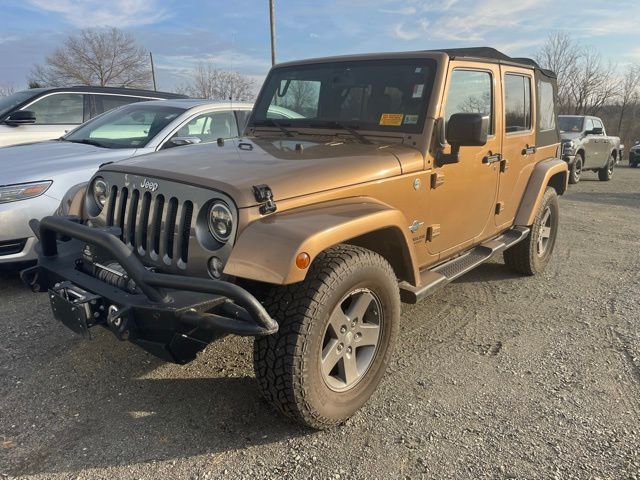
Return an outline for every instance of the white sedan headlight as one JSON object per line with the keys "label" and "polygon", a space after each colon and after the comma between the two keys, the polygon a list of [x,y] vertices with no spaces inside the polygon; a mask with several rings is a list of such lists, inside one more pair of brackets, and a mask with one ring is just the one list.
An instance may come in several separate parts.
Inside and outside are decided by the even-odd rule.
{"label": "white sedan headlight", "polygon": [[45,193],[53,182],[51,181],[43,181],[41,182],[36,182],[5,186],[0,187],[0,203],[6,203],[29,199],[37,197]]}

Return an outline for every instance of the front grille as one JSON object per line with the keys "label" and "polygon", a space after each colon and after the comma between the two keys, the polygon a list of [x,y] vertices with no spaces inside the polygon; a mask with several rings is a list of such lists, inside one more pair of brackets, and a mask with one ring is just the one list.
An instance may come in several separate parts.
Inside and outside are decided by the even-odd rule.
{"label": "front grille", "polygon": [[139,256],[147,256],[153,260],[161,260],[167,265],[176,264],[185,269],[188,260],[189,242],[193,219],[193,201],[182,201],[175,197],[166,198],[161,194],[155,195],[148,191],[142,192],[138,189],[120,188],[114,186],[109,197],[106,214],[106,226],[118,226],[121,230],[121,240],[129,246],[136,250]]}
{"label": "front grille", "polygon": [[24,248],[28,239],[19,239],[17,240],[12,240],[8,241],[0,242],[0,256],[12,255],[20,253]]}

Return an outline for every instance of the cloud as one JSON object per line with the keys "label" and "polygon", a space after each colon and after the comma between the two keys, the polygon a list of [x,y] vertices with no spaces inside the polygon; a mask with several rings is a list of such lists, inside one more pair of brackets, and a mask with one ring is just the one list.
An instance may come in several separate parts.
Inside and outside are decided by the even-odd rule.
{"label": "cloud", "polygon": [[28,4],[32,8],[61,15],[65,21],[74,26],[80,28],[114,26],[122,28],[159,23],[169,17],[169,12],[159,6],[159,0],[84,0],[80,2],[72,0],[27,0]]}
{"label": "cloud", "polygon": [[416,8],[411,6],[406,6],[408,7],[403,7],[392,9],[380,9],[379,11],[383,13],[393,14],[406,15],[412,15],[416,13],[417,9]]}

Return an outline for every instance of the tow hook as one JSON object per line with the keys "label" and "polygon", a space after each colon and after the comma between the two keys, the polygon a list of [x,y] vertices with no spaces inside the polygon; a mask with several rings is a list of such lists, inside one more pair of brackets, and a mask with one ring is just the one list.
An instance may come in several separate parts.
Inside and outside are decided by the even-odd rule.
{"label": "tow hook", "polygon": [[124,341],[129,339],[130,337],[129,319],[127,315],[131,307],[127,307],[120,309],[115,305],[111,304],[108,308],[107,323],[110,328],[119,339]]}

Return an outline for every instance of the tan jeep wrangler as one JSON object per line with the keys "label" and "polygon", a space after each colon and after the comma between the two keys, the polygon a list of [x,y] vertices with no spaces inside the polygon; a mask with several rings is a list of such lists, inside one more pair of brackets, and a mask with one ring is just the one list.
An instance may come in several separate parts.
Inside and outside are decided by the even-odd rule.
{"label": "tan jeep wrangler", "polygon": [[87,218],[49,217],[31,224],[40,237],[39,265],[23,272],[23,278],[35,291],[48,291],[55,317],[80,335],[99,324],[165,360],[186,364],[213,340],[227,334],[254,336],[255,375],[265,398],[288,416],[317,429],[342,423],[366,402],[380,381],[391,356],[401,316],[401,300],[412,304],[502,251],[507,267],[526,276],[541,272],[550,260],[558,229],[558,196],[566,191],[567,164],[557,157],[559,142],[554,103],[556,84],[553,73],[539,69],[532,60],[510,58],[490,48],[347,56],[295,62],[274,66],[263,85],[243,138],[171,150],[103,166],[91,181],[82,201]]}

